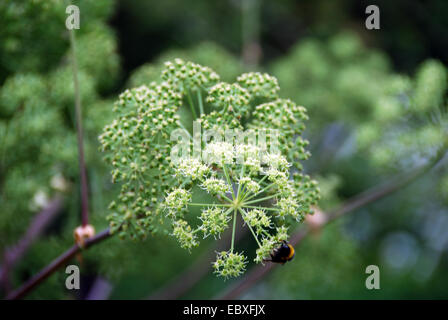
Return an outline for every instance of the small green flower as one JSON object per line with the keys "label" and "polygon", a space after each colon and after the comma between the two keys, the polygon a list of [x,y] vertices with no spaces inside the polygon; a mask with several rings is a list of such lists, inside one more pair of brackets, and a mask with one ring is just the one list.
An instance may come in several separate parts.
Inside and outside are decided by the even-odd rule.
{"label": "small green flower", "polygon": [[273,182],[278,184],[281,183],[287,183],[287,175],[285,172],[281,171],[276,168],[271,167],[265,171],[264,173],[268,176],[269,180]]}
{"label": "small green flower", "polygon": [[270,153],[264,156],[263,160],[270,168],[274,169],[278,169],[279,171],[283,172],[288,169],[289,166],[290,168],[290,165],[285,157],[280,154]]}
{"label": "small green flower", "polygon": [[202,180],[210,171],[209,167],[208,167],[202,163],[199,159],[193,158],[182,158],[176,169],[176,174],[182,176],[191,178],[193,180]]}
{"label": "small green flower", "polygon": [[288,198],[282,198],[278,200],[277,205],[280,209],[278,212],[277,216],[283,219],[289,216],[293,217],[295,219],[300,221],[301,217],[299,210],[299,205],[296,200],[290,197]]}
{"label": "small green flower", "polygon": [[274,99],[278,97],[277,93],[280,89],[277,78],[273,77],[266,73],[263,74],[258,72],[252,72],[243,74],[237,78],[238,83],[249,91],[253,97],[261,97],[269,99]]}
{"label": "small green flower", "polygon": [[281,226],[276,228],[276,233],[274,237],[275,241],[278,243],[282,242],[283,241],[287,241],[289,237],[287,231],[288,233],[288,228],[284,226]]}
{"label": "small green flower", "polygon": [[209,90],[209,94],[206,99],[208,103],[210,103],[218,108],[222,108],[226,112],[233,114],[238,117],[246,116],[249,110],[249,102],[251,97],[248,91],[236,83],[230,84],[224,82],[220,82],[214,86]]}
{"label": "small green flower", "polygon": [[239,180],[239,183],[243,186],[249,191],[255,194],[261,189],[260,184],[253,180],[249,177],[244,177]]}
{"label": "small green flower", "polygon": [[203,188],[208,192],[215,195],[218,194],[225,194],[226,192],[230,192],[230,187],[224,180],[213,177],[210,178],[206,179],[205,179],[202,185]]}
{"label": "small green flower", "polygon": [[202,210],[200,218],[202,222],[200,228],[204,234],[204,239],[209,235],[213,235],[215,238],[221,234],[228,226],[228,222],[230,221],[229,210],[225,211],[225,210],[221,208],[216,207],[214,208],[209,208]]}
{"label": "small green flower", "polygon": [[229,164],[233,163],[234,159],[234,148],[231,143],[225,142],[210,142],[205,148],[203,154],[204,158],[208,164],[220,164],[222,163]]}
{"label": "small green flower", "polygon": [[165,68],[162,72],[162,78],[170,85],[183,92],[192,88],[198,88],[202,86],[206,87],[211,86],[219,81],[219,75],[211,69],[192,62],[186,62],[181,59],[176,59],[165,63]]}
{"label": "small green flower", "polygon": [[245,270],[247,262],[246,257],[241,253],[236,253],[223,251],[218,253],[217,254],[217,259],[213,264],[214,272],[220,276],[226,278],[233,277],[237,277],[242,274]]}
{"label": "small green flower", "polygon": [[251,227],[255,228],[256,232],[258,235],[262,234],[264,230],[271,227],[271,218],[262,210],[258,209],[254,209],[252,210],[248,210],[245,214],[245,222],[249,224]]}
{"label": "small green flower", "polygon": [[186,190],[181,188],[176,188],[178,189],[175,189],[166,196],[165,201],[165,207],[169,209],[173,209],[179,211],[186,207],[188,203],[191,199],[191,194],[190,192]]}
{"label": "small green flower", "polygon": [[175,236],[178,240],[182,248],[188,249],[189,250],[194,247],[196,247],[200,244],[196,240],[196,236],[192,230],[191,226],[184,220],[179,220],[175,221],[173,225],[173,236]]}
{"label": "small green flower", "polygon": [[261,165],[261,156],[260,149],[258,146],[251,144],[239,144],[236,149],[236,158],[238,163],[243,164],[253,173],[260,171]]}
{"label": "small green flower", "polygon": [[269,237],[270,238],[266,238],[262,239],[261,245],[256,251],[256,257],[253,261],[257,263],[262,263],[264,259],[268,258],[270,254],[275,247],[277,243],[275,240]]}

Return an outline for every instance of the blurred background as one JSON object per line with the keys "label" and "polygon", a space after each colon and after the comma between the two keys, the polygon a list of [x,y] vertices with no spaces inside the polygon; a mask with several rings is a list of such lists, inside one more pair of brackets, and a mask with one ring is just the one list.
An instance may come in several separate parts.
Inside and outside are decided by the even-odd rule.
{"label": "blurred background", "polygon": [[[319,181],[322,192],[320,207],[324,212],[338,207],[347,199],[400,173],[409,171],[430,161],[446,137],[448,38],[448,2],[443,0],[413,1],[301,0],[146,1],[142,0],[73,1],[81,10],[81,28],[76,32],[92,222],[97,231],[107,227],[108,206],[120,189],[111,183],[110,168],[103,162],[97,139],[103,127],[113,119],[112,106],[122,90],[158,80],[164,61],[178,57],[211,67],[226,81],[232,82],[240,74],[249,70],[267,72],[278,78],[282,95],[307,108],[310,116],[306,133],[312,156],[305,164],[305,171]],[[73,244],[73,229],[80,224],[80,203],[72,71],[69,58],[69,39],[65,24],[67,3],[59,0],[4,1],[0,3],[0,290],[1,296],[22,283]],[[296,249],[296,258],[284,266],[276,268],[238,297],[256,299],[385,299],[446,298],[448,279],[448,172],[445,159],[422,178],[390,196],[365,207],[311,234]],[[121,240],[115,237],[84,252],[75,261],[81,268],[81,291],[70,291],[65,288],[65,273],[61,268],[27,297],[33,299],[142,299],[146,298],[205,299],[217,297],[239,279],[224,281],[212,274],[211,263],[216,241],[208,239],[190,253],[180,248],[171,237],[157,236],[141,241]],[[371,264],[380,266],[381,290],[367,290],[365,268]],[[380,9],[380,30],[367,30],[365,7],[375,3]],[[247,234],[241,234],[238,246],[253,253],[255,245]],[[55,209],[50,218],[42,215],[50,207]],[[29,226],[37,228],[39,235],[35,237]]]}

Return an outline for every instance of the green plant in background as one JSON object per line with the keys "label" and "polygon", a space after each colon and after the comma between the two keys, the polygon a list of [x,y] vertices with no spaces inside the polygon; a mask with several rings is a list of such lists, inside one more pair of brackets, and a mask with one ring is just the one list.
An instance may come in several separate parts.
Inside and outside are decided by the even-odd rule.
{"label": "green plant in background", "polygon": [[[237,215],[241,216],[258,244],[256,262],[262,262],[279,242],[287,239],[287,227],[294,221],[301,221],[319,198],[316,182],[301,173],[300,161],[308,158],[309,154],[305,149],[307,142],[300,137],[307,117],[305,108],[297,106],[289,100],[279,99],[277,93],[279,88],[276,79],[266,74],[250,73],[240,75],[235,83],[220,82],[219,76],[212,69],[178,59],[166,63],[162,75],[163,82],[126,90],[115,105],[115,112],[119,115],[104,131],[100,138],[107,160],[113,167],[112,175],[114,180],[122,182],[122,190],[118,199],[110,205],[114,213],[110,216],[112,230],[134,238],[162,230],[175,236],[184,248],[190,249],[198,245],[198,235],[219,237],[231,220],[233,225],[230,252],[220,252],[214,265],[215,271],[223,277],[238,276],[245,268],[246,258],[243,254],[235,252],[234,241]],[[202,157],[191,157],[189,152],[176,162],[172,157],[178,141],[171,139],[173,132],[177,129],[192,137],[181,122],[178,112],[182,108],[188,109],[205,129],[212,129],[221,134],[227,129],[249,129],[253,132],[275,128],[280,130],[279,153],[273,153],[262,150],[260,146],[242,141],[237,142],[235,136],[229,141],[212,140],[206,144],[199,136],[199,143],[203,149]],[[200,223],[187,221],[189,210],[193,206],[199,206],[203,208],[199,217]],[[191,202],[204,191],[215,198],[211,201]],[[274,144],[273,135],[268,134],[267,149]],[[290,179],[291,166],[296,170]]]}
{"label": "green plant in background", "polygon": [[[0,89],[0,162],[1,178],[3,187],[0,194],[2,204],[0,241],[3,246],[15,243],[28,226],[34,214],[44,207],[56,193],[66,191],[76,181],[77,171],[77,152],[76,133],[74,129],[73,99],[74,95],[72,68],[67,62],[68,39],[61,36],[61,28],[66,18],[64,1],[45,2],[41,1],[19,3],[5,0],[0,6],[1,15],[5,18],[0,23],[2,38],[0,53],[0,77],[5,79]],[[115,40],[105,21],[112,9],[111,5],[87,3],[79,5],[85,12],[83,28],[79,36],[78,51],[82,99],[86,106],[88,134],[96,136],[98,131],[92,130],[95,126],[104,126],[109,108],[104,106],[99,90],[110,86],[109,80],[118,75],[118,56],[115,51]],[[98,156],[96,141],[89,139],[86,148],[87,160],[93,171],[104,171],[104,166]],[[76,210],[75,200],[70,206]],[[48,56],[49,50],[56,56]],[[100,114],[95,108],[102,109]],[[104,50],[97,50],[99,45]]]}
{"label": "green plant in background", "polygon": [[[355,34],[350,32],[343,32],[333,36],[326,41],[320,41],[313,38],[302,40],[291,49],[288,55],[275,61],[269,66],[269,70],[277,77],[282,88],[281,94],[289,97],[296,102],[307,106],[312,119],[317,118],[311,125],[310,130],[316,130],[333,121],[339,121],[353,128],[360,123],[371,121],[376,115],[375,111],[378,98],[400,93],[400,87],[395,84],[400,81],[401,77],[391,72],[390,63],[386,56],[381,52],[374,49],[366,48],[359,37]],[[390,113],[395,110],[386,110]]]}
{"label": "green plant in background", "polygon": [[[336,141],[336,147],[345,151],[335,149],[334,153],[345,152],[345,161],[360,157],[381,174],[390,174],[398,169],[412,167],[431,158],[446,142],[446,92],[447,80],[446,69],[439,61],[427,60],[420,66],[415,77],[394,73],[386,56],[379,51],[365,47],[360,38],[352,32],[342,32],[324,41],[313,39],[305,39],[292,48],[288,55],[271,64],[269,68],[278,78],[282,88],[280,93],[292,97],[295,102],[307,106],[312,120],[309,125],[314,143],[324,139],[332,124],[341,125],[346,131],[345,141]],[[317,157],[327,159],[328,154],[321,154],[316,150]],[[313,170],[321,170],[318,164]]]}
{"label": "green plant in background", "polygon": [[[2,41],[0,45],[0,81],[4,80],[8,75],[19,72],[23,73],[32,72],[47,72],[58,66],[60,60],[66,52],[70,41],[61,34],[61,26],[64,26],[66,17],[65,10],[67,5],[65,1],[54,0],[46,1],[31,1],[21,2],[6,0],[0,4],[1,23],[0,34]],[[114,1],[103,1],[99,2],[85,1],[74,1],[83,13],[83,27],[78,32],[87,37],[79,40],[81,44],[78,54],[84,57],[91,57],[92,59],[79,58],[81,65],[86,65],[82,61],[95,67],[95,71],[101,69],[105,70],[104,65],[116,66],[116,62],[110,62],[118,57],[113,53],[114,49],[114,42],[111,30],[105,23],[114,10]],[[113,69],[108,68],[109,76],[114,74]],[[91,41],[92,37],[96,39],[93,47]],[[98,46],[105,50],[96,50]]]}
{"label": "green plant in background", "polygon": [[[41,239],[37,239],[10,278],[12,286],[23,282],[23,275],[42,266],[68,246],[73,244],[73,230],[78,224],[78,196],[65,197],[68,193],[76,192],[78,181],[77,146],[73,104],[74,96],[73,76],[67,31],[64,27],[66,2],[62,1],[30,1],[19,3],[15,1],[3,1],[0,5],[0,36],[2,40],[0,46],[0,160],[0,242],[3,266],[7,263],[5,259],[8,249],[22,238],[34,219],[38,219],[40,211],[45,209],[59,196],[63,195],[63,203],[55,223],[46,228],[46,233]],[[93,191],[106,190],[110,184],[106,178],[107,170],[98,150],[97,136],[112,114],[111,104],[103,94],[113,86],[119,74],[119,59],[114,35],[106,21],[113,11],[113,2],[94,3],[89,1],[78,4],[83,13],[83,25],[78,34],[77,52],[81,98],[85,106],[86,159],[89,169],[90,185]],[[103,215],[104,207],[103,201],[116,192],[109,187],[109,191],[92,198],[92,219],[96,225],[105,224]],[[38,295],[63,298],[66,293],[57,289],[58,284],[51,280]],[[43,246],[47,255],[37,253]]]}
{"label": "green plant in background", "polygon": [[376,116],[374,121],[364,123],[357,127],[357,141],[361,151],[366,152],[372,160],[379,167],[401,166],[406,167],[415,162],[430,158],[446,143],[447,127],[445,96],[448,83],[447,72],[443,64],[434,60],[427,60],[419,67],[414,79],[402,77],[402,81],[396,83],[402,93],[391,96],[381,97],[377,101],[375,107]]}

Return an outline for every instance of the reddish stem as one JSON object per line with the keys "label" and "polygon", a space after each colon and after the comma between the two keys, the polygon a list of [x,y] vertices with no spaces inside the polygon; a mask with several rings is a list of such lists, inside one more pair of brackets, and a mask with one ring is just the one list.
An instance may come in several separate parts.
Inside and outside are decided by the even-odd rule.
{"label": "reddish stem", "polygon": [[2,269],[0,273],[0,284],[2,284],[7,292],[9,291],[9,274],[14,266],[26,252],[35,239],[42,233],[45,228],[61,210],[63,201],[61,196],[56,196],[44,209],[35,216],[26,232],[16,245],[10,248],[7,248],[4,253],[4,257]]}
{"label": "reddish stem", "polygon": [[76,41],[75,37],[74,30],[70,30],[70,38],[72,53],[73,78],[74,84],[75,100],[76,122],[77,135],[78,153],[78,159],[80,172],[81,194],[81,207],[82,225],[85,226],[88,224],[88,217],[89,213],[88,210],[89,205],[88,192],[87,171],[85,161],[84,152],[83,137],[82,114],[82,110],[80,92],[79,82],[78,77],[78,67],[76,53]]}
{"label": "reddish stem", "polygon": [[110,229],[108,228],[99,233],[93,237],[86,240],[84,244],[84,248],[82,248],[77,244],[74,245],[69,249],[61,255],[54,260],[37,274],[29,280],[22,286],[11,293],[5,298],[8,300],[13,300],[20,299],[24,297],[32,290],[52,274],[62,266],[70,260],[79,252],[84,249],[86,249],[110,237],[111,236]]}

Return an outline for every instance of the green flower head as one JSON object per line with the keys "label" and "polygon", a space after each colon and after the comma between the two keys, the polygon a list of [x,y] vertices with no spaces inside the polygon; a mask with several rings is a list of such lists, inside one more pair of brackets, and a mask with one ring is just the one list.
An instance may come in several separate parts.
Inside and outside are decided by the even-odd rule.
{"label": "green flower head", "polygon": [[[241,75],[235,83],[220,82],[217,74],[210,68],[177,59],[166,63],[162,75],[162,82],[127,90],[120,96],[115,109],[118,117],[105,128],[100,140],[107,159],[113,167],[112,173],[114,181],[122,183],[122,192],[112,207],[111,224],[124,235],[141,236],[162,230],[176,238],[182,247],[190,250],[199,245],[199,236],[219,238],[227,230],[232,233],[228,251],[219,252],[213,266],[216,274],[225,278],[236,277],[243,273],[248,262],[245,253],[236,251],[235,237],[238,219],[243,219],[243,226],[253,237],[258,246],[255,253],[255,263],[262,263],[279,244],[288,238],[287,227],[302,221],[319,199],[317,184],[303,173],[300,161],[308,158],[307,141],[301,138],[307,118],[306,109],[278,96],[279,87],[276,79],[270,75],[253,72]],[[180,114],[191,113],[196,122],[192,125],[183,122]],[[174,160],[171,150],[182,150],[182,156]]]}

